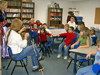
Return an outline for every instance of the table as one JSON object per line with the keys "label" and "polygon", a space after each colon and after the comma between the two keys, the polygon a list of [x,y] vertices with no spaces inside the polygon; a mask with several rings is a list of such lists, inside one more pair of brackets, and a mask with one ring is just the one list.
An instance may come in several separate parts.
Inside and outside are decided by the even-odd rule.
{"label": "table", "polygon": [[66,33],[66,30],[64,29],[50,29],[51,33],[53,36],[57,36],[57,35],[62,33]]}
{"label": "table", "polygon": [[65,36],[58,36],[60,37],[56,36],[62,33],[66,33],[66,30],[64,29],[50,29],[52,35],[53,35],[52,39],[53,37],[52,45],[53,43],[52,48],[53,50],[54,48],[54,39],[61,38],[62,38],[61,42],[64,40]]}
{"label": "table", "polygon": [[88,48],[83,48],[71,49],[70,52],[75,53],[74,60],[74,66],[73,70],[74,74],[75,74],[77,70],[76,69],[76,64],[77,60],[76,62],[77,58],[77,54],[78,55],[82,54],[80,55],[86,55],[91,52],[94,51],[96,51],[96,46],[91,46]]}

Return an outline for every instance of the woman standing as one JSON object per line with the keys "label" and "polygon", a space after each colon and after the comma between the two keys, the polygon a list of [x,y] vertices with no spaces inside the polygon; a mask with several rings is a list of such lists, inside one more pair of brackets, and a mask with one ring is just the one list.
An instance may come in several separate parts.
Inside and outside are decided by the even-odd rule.
{"label": "woman standing", "polygon": [[77,23],[78,25],[77,19],[73,12],[71,11],[68,12],[67,20],[67,24],[69,22],[71,17],[74,17],[76,25]]}
{"label": "woman standing", "polygon": [[7,2],[5,1],[0,1],[0,48],[2,55],[3,58],[10,56],[8,54],[6,43],[6,33],[8,29],[7,28],[8,26],[6,18],[6,14],[5,10],[7,7]]}

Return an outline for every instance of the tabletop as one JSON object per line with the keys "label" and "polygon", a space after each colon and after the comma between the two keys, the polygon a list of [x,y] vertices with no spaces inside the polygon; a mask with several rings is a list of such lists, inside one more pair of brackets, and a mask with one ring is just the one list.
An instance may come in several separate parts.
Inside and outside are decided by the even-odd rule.
{"label": "tabletop", "polygon": [[93,51],[94,51],[98,50],[96,48],[96,46],[91,46],[87,48],[82,48],[72,49],[69,51],[77,53],[87,54]]}

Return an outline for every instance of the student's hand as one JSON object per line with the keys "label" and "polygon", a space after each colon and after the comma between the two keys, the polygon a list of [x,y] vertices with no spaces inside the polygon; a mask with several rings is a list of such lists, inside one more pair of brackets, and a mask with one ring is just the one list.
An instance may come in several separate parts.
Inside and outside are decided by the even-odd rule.
{"label": "student's hand", "polygon": [[90,59],[91,55],[90,52],[86,57],[86,59]]}
{"label": "student's hand", "polygon": [[100,62],[97,63],[100,65]]}
{"label": "student's hand", "polygon": [[28,28],[23,27],[20,31],[18,31],[19,34],[26,30]]}
{"label": "student's hand", "polygon": [[52,37],[53,37],[53,35],[49,36]]}
{"label": "student's hand", "polygon": [[25,39],[27,40],[29,36],[29,33],[25,33],[24,38]]}
{"label": "student's hand", "polygon": [[66,48],[66,45],[64,45],[64,48]]}
{"label": "student's hand", "polygon": [[59,37],[61,35],[56,35]]}
{"label": "student's hand", "polygon": [[74,48],[74,45],[71,45],[71,48]]}
{"label": "student's hand", "polygon": [[24,27],[20,30],[24,31],[28,28]]}

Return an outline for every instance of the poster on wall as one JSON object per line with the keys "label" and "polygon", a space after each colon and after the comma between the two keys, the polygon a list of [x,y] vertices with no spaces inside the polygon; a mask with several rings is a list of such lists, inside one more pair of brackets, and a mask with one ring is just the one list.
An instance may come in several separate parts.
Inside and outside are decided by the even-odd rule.
{"label": "poster on wall", "polygon": [[68,11],[72,11],[73,12],[75,16],[79,16],[79,11],[75,8],[69,8]]}

